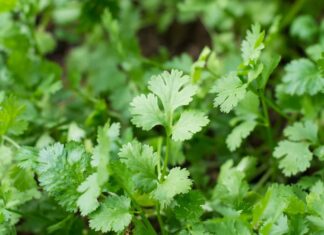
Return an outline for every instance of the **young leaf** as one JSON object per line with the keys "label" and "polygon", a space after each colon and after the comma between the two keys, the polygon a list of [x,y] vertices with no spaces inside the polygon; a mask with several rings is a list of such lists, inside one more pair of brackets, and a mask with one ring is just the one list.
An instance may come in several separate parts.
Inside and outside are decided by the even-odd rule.
{"label": "young leaf", "polygon": [[87,215],[95,210],[99,205],[99,203],[97,199],[99,196],[101,192],[100,187],[98,181],[98,175],[99,174],[95,173],[91,175],[77,188],[78,193],[79,192],[83,194],[78,198],[77,203],[78,207],[80,208],[81,214],[83,216]]}
{"label": "young leaf", "polygon": [[162,207],[167,206],[173,199],[175,195],[187,193],[191,189],[192,181],[188,178],[189,176],[189,172],[185,169],[181,169],[178,167],[176,167],[171,169],[168,175],[164,181],[162,183],[158,184],[157,188],[152,192],[153,197],[161,203]]}
{"label": "young leaf", "polygon": [[192,100],[192,96],[196,94],[197,86],[190,84],[190,80],[189,76],[183,75],[182,71],[175,70],[171,70],[170,73],[166,71],[161,74],[157,76],[153,76],[149,83],[149,90],[153,92],[161,101],[165,113],[171,113],[179,107],[189,104]]}
{"label": "young leaf", "polygon": [[233,129],[226,139],[226,143],[230,151],[233,151],[238,148],[241,144],[243,139],[247,138],[248,135],[253,131],[257,124],[255,121],[251,120],[252,121],[245,121],[240,124]]}
{"label": "young leaf", "polygon": [[132,216],[129,211],[131,202],[127,197],[123,196],[113,196],[106,197],[106,200],[102,204],[97,211],[90,215],[90,219],[89,223],[90,227],[96,231],[100,231],[104,233],[109,231],[113,231],[119,233],[123,231],[128,225],[131,222]]}
{"label": "young leaf", "polygon": [[208,118],[204,115],[204,113],[197,111],[186,111],[181,114],[181,115],[179,119],[172,129],[172,139],[175,141],[182,141],[190,139],[193,135],[194,134],[198,132],[202,129],[202,127],[206,126],[209,122]]}
{"label": "young leaf", "polygon": [[259,58],[261,54],[261,50],[264,49],[263,39],[264,40],[265,33],[263,30],[261,33],[261,28],[259,24],[256,24],[252,26],[251,30],[247,32],[247,35],[245,39],[242,43],[241,49],[244,62],[245,65],[247,65],[251,62],[254,62],[259,59]]}
{"label": "young leaf", "polygon": [[91,164],[93,167],[97,167],[97,171],[98,175],[99,185],[103,185],[108,179],[109,175],[109,171],[107,170],[107,166],[110,160],[110,154],[113,150],[117,149],[116,145],[116,141],[118,140],[120,129],[120,123],[116,123],[110,124],[108,121],[103,128],[99,127],[98,129],[97,138],[98,145],[94,148]]}
{"label": "young leaf", "polygon": [[245,97],[246,92],[247,84],[243,84],[241,80],[234,74],[231,74],[218,80],[213,88],[212,92],[217,94],[216,98],[214,100],[214,106],[216,107],[220,106],[221,111],[226,113],[230,112],[233,108],[237,106],[240,101]]}
{"label": "young leaf", "polygon": [[136,141],[132,142],[124,145],[120,151],[119,155],[121,162],[125,163],[127,167],[131,170],[132,174],[132,179],[134,183],[138,189],[144,192],[150,192],[155,188],[157,184],[157,180],[156,167],[158,163],[158,159],[157,154],[153,152],[153,148],[148,145],[143,145]]}

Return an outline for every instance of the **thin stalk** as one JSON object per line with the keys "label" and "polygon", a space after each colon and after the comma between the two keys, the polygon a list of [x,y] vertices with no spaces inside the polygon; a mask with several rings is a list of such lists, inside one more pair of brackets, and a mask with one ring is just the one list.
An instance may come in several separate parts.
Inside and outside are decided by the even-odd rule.
{"label": "thin stalk", "polygon": [[158,174],[158,178],[160,181],[161,177],[161,152],[162,148],[163,138],[160,137],[158,140],[157,148],[158,162],[157,166]]}
{"label": "thin stalk", "polygon": [[289,119],[291,118],[279,109],[281,108],[277,106],[272,100],[265,96],[264,96],[266,103],[275,111],[280,115],[285,118],[288,119]]}
{"label": "thin stalk", "polygon": [[166,235],[167,234],[165,230],[164,225],[160,212],[160,205],[159,202],[156,208],[157,212],[157,217],[158,221],[161,231],[162,235]]}
{"label": "thin stalk", "polygon": [[162,177],[161,178],[163,182],[165,176],[168,164],[169,157],[170,153],[171,145],[170,132],[168,129],[166,132],[166,148],[164,161],[162,173]]}
{"label": "thin stalk", "polygon": [[267,171],[260,179],[253,188],[254,192],[255,191],[259,190],[270,177],[272,173],[272,170],[274,169],[270,168]]}
{"label": "thin stalk", "polygon": [[124,189],[126,193],[130,198],[131,199],[136,210],[138,210],[139,213],[144,223],[147,227],[147,228],[151,230],[152,233],[157,235],[156,231],[155,230],[150,222],[145,215],[145,213],[141,206],[140,206],[132,195],[130,191],[125,187],[124,186],[122,182],[116,176],[117,181],[122,188]]}
{"label": "thin stalk", "polygon": [[290,9],[286,16],[282,21],[282,23],[280,27],[282,29],[289,25],[295,17],[300,10],[301,10],[303,6],[306,1],[307,0],[297,0]]}
{"label": "thin stalk", "polygon": [[268,142],[270,146],[271,150],[273,148],[273,144],[272,133],[270,120],[268,110],[267,104],[265,100],[264,91],[265,90],[260,90],[259,94],[261,101],[262,108],[263,114],[265,121],[265,125],[267,134]]}
{"label": "thin stalk", "polygon": [[15,147],[15,148],[20,149],[20,145],[14,141],[14,140],[9,137],[5,135],[3,136],[3,140],[4,140],[8,142]]}

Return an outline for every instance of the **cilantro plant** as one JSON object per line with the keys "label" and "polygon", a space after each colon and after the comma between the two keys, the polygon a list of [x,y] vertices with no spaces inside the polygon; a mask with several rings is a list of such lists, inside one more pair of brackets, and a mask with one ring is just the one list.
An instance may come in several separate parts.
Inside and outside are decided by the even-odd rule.
{"label": "cilantro plant", "polygon": [[29,234],[53,235],[88,234],[181,235],[317,235],[324,233],[324,36],[323,3],[319,1],[244,1],[232,0],[196,1],[62,0],[0,0],[0,235]]}

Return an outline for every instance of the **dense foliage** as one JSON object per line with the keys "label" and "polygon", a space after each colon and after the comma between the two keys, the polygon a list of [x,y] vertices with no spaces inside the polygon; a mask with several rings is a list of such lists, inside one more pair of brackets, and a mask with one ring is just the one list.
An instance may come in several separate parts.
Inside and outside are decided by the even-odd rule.
{"label": "dense foliage", "polygon": [[147,235],[161,234],[198,235],[289,235],[324,234],[324,68],[324,2],[317,0],[262,1],[256,0],[139,0],[0,0],[0,234],[124,234]]}

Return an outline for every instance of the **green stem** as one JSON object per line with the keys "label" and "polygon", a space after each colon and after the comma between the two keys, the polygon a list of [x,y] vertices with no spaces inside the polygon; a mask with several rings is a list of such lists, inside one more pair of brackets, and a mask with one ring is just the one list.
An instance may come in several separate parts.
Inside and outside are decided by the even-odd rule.
{"label": "green stem", "polygon": [[169,156],[170,155],[171,143],[170,132],[168,129],[166,132],[166,148],[164,162],[163,167],[161,180],[163,181],[165,176],[168,164]]}
{"label": "green stem", "polygon": [[264,98],[267,104],[275,111],[280,115],[285,118],[288,119],[290,119],[290,117],[280,110],[280,107],[279,107],[270,99],[265,96],[264,97]]}
{"label": "green stem", "polygon": [[14,141],[14,140],[9,137],[5,135],[4,134],[3,139],[8,142],[15,147],[15,148],[20,149],[20,145]]}
{"label": "green stem", "polygon": [[286,16],[282,21],[281,27],[280,28],[282,29],[289,25],[294,18],[297,14],[302,8],[306,0],[297,0],[290,9]]}
{"label": "green stem", "polygon": [[124,185],[121,180],[116,177],[117,181],[119,184],[121,186],[132,201],[135,208],[139,213],[144,223],[147,227],[152,233],[157,235],[156,231],[155,230],[150,222],[145,215],[145,213],[141,206],[140,206],[132,195],[130,191],[126,188],[128,187],[124,187]]}
{"label": "green stem", "polygon": [[159,137],[157,145],[157,149],[158,161],[157,167],[158,173],[158,178],[160,181],[161,177],[161,151],[162,147],[163,139],[162,137]]}
{"label": "green stem", "polygon": [[158,221],[161,231],[162,235],[166,235],[167,234],[165,230],[163,221],[161,216],[160,209],[160,204],[158,204],[156,208],[157,212],[157,217]]}
{"label": "green stem", "polygon": [[265,174],[264,174],[253,188],[254,191],[258,191],[270,177],[272,173],[272,168],[269,168]]}
{"label": "green stem", "polygon": [[261,101],[262,108],[263,112],[263,114],[265,121],[265,125],[267,134],[268,142],[270,146],[271,150],[273,148],[273,144],[272,133],[270,120],[269,116],[268,109],[265,99],[264,92],[263,88],[262,90],[260,90],[259,94]]}

